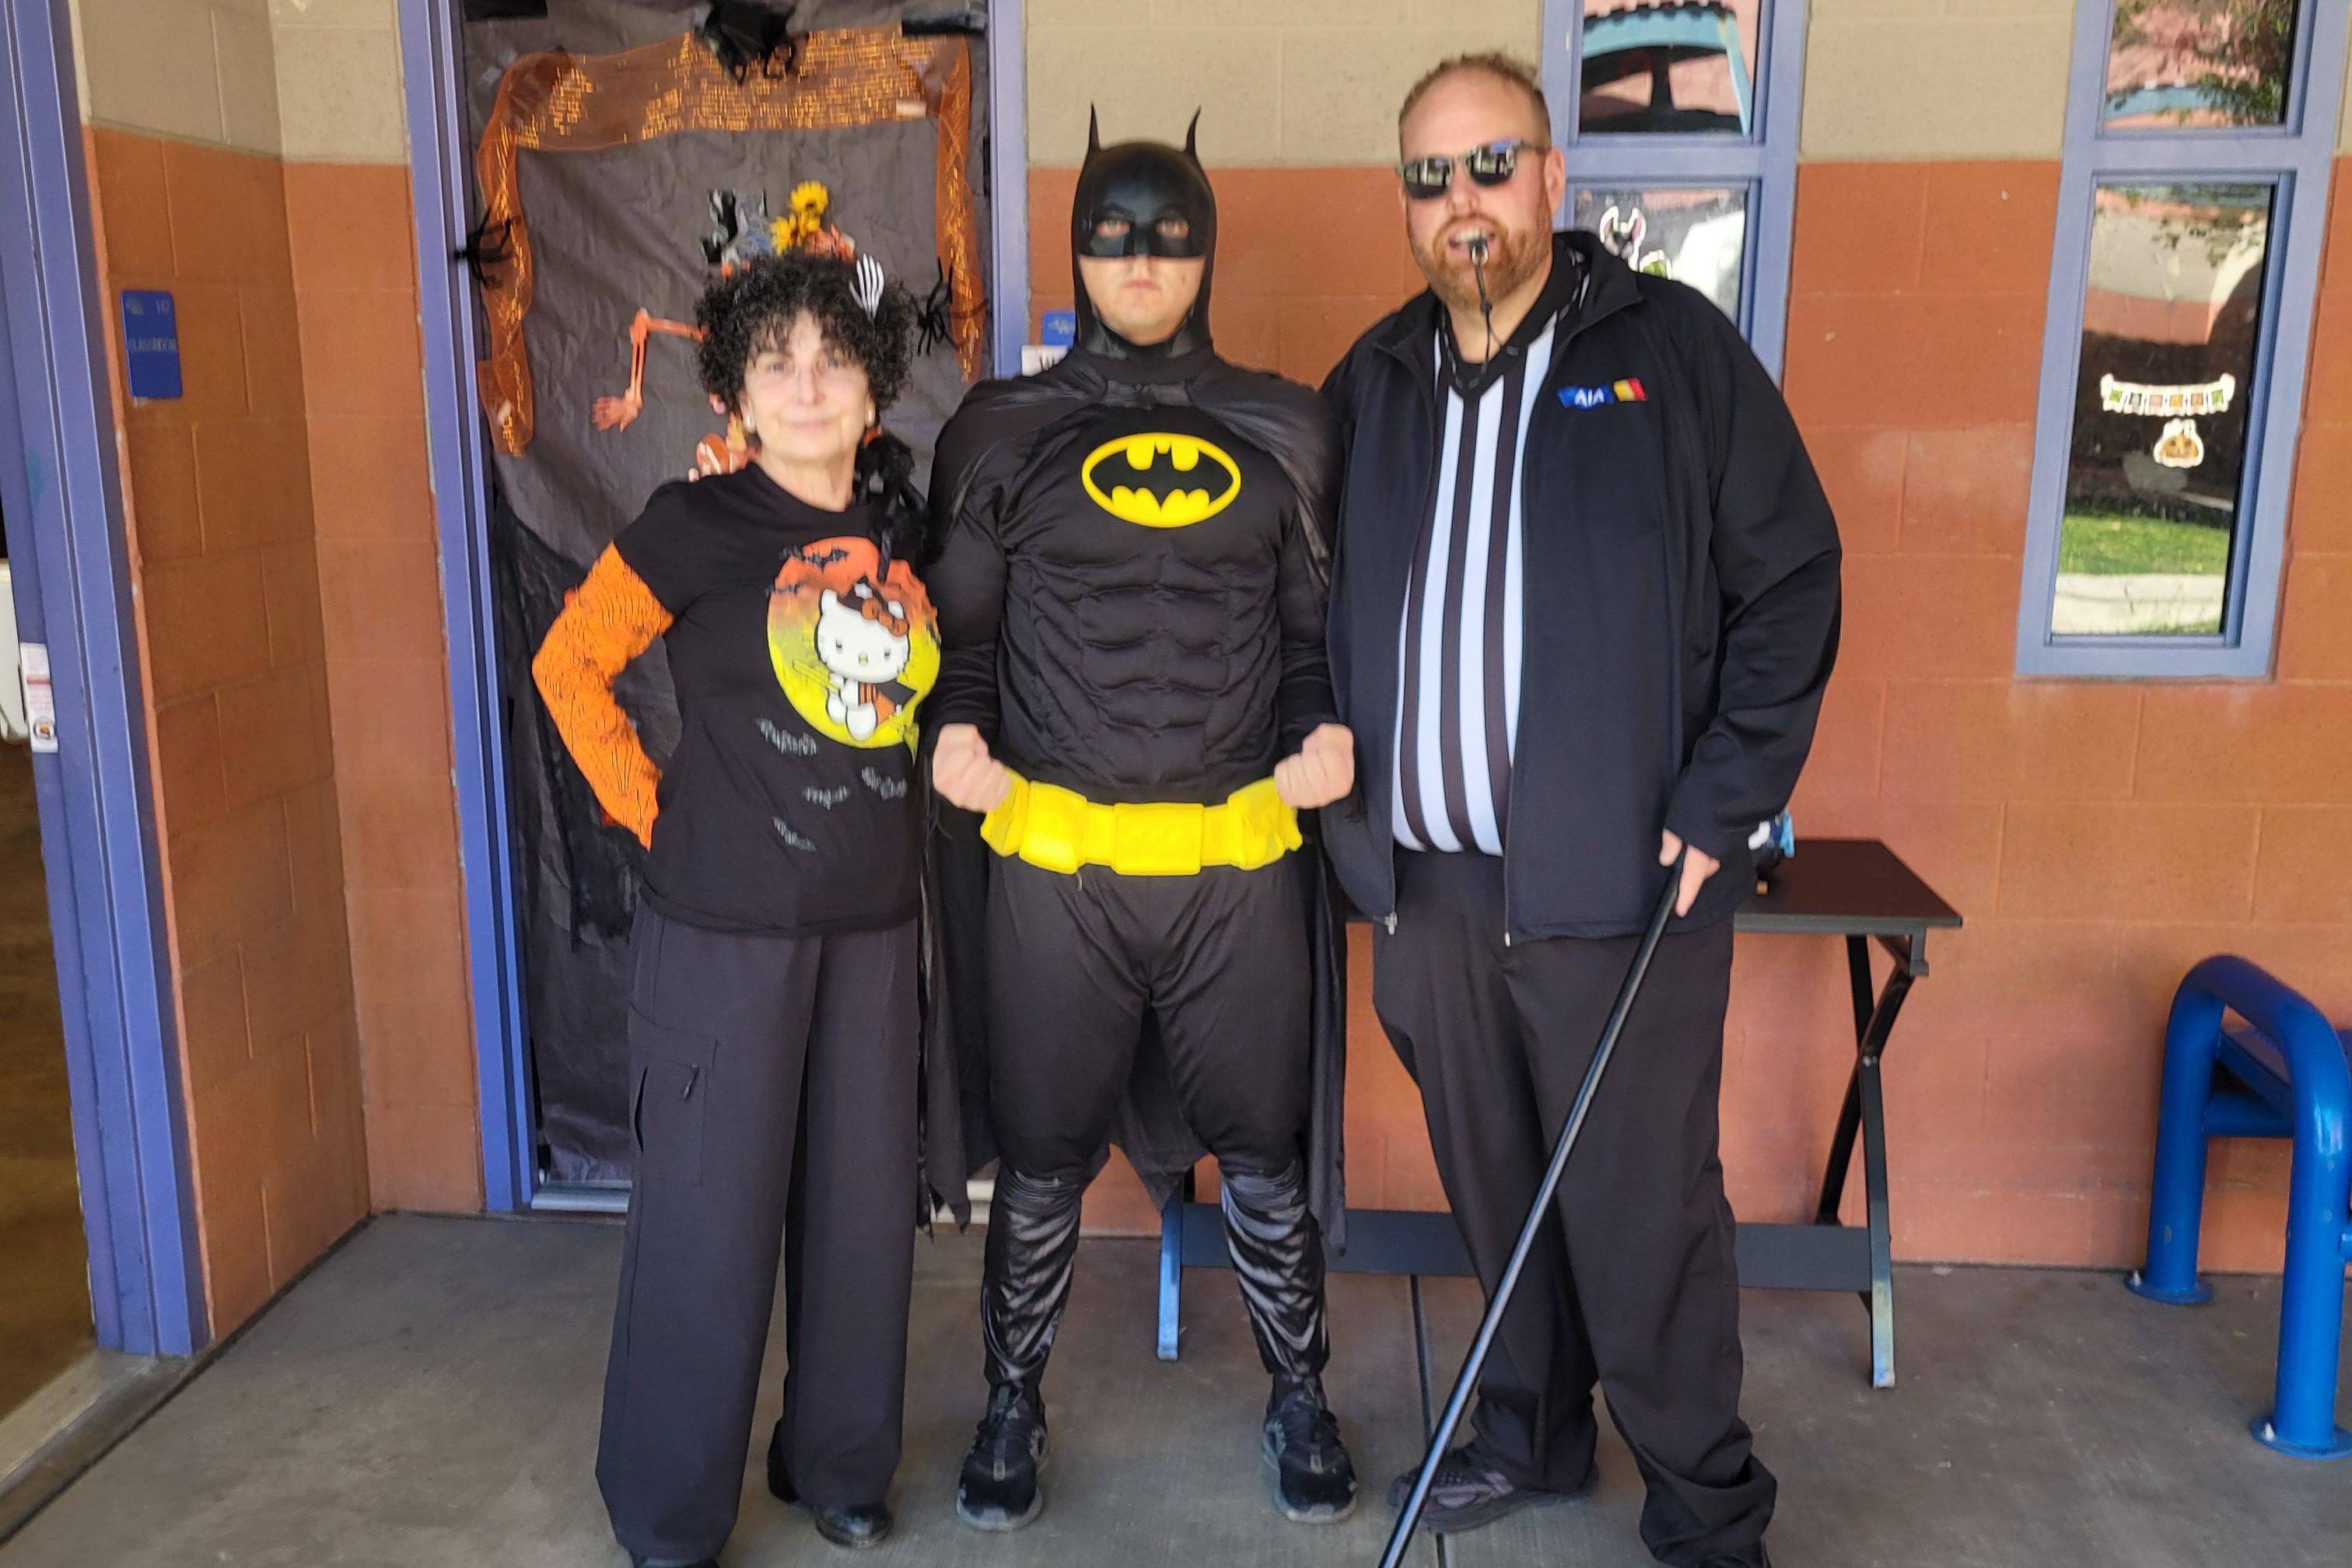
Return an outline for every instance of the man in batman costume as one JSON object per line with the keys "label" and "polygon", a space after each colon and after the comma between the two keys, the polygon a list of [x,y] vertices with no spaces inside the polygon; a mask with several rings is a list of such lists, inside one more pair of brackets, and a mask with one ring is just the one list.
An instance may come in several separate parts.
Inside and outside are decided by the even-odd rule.
{"label": "man in batman costume", "polygon": [[1072,216],[1077,328],[1073,352],[1040,375],[976,386],[940,438],[930,497],[942,554],[927,574],[946,652],[929,712],[935,791],[950,806],[934,846],[971,1165],[999,1157],[987,1238],[982,1320],[991,1399],[959,1480],[958,1514],[980,1530],[1014,1530],[1035,1517],[1047,1437],[1040,1384],[1075,1265],[1082,1195],[1114,1138],[1163,1204],[1204,1150],[1218,1157],[1227,1240],[1271,1390],[1261,1437],[1281,1512],[1303,1523],[1336,1521],[1353,1509],[1356,1478],[1319,1384],[1327,1355],[1323,1242],[1342,1240],[1339,1144],[1344,1008],[1339,944],[1311,815],[1352,784],[1352,738],[1337,722],[1323,639],[1334,436],[1318,394],[1216,357],[1208,322],[1217,214],[1192,143],[1100,145],[1092,127]]}

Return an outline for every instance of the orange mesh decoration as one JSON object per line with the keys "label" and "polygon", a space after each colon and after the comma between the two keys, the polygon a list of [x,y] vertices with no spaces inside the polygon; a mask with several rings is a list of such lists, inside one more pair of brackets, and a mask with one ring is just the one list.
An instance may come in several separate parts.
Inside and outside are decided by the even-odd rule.
{"label": "orange mesh decoration", "polygon": [[982,367],[982,305],[977,224],[967,174],[971,86],[968,43],[961,37],[907,37],[894,28],[815,30],[802,40],[794,69],[775,79],[755,69],[740,85],[691,35],[603,57],[546,52],[520,58],[504,75],[478,153],[477,172],[488,233],[504,230],[509,256],[482,289],[488,327],[488,355],[478,368],[480,394],[500,451],[519,457],[534,433],[530,371],[521,327],[531,304],[533,271],[529,226],[520,202],[519,151],[586,152],[630,144],[684,131],[778,131],[843,128],[931,117],[938,126],[934,223],[941,259],[951,280],[950,332],[962,375],[976,380]]}

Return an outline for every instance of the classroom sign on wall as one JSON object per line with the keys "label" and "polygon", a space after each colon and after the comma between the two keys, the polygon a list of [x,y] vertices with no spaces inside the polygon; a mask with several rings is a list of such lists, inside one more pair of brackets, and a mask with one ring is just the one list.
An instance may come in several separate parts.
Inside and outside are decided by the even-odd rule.
{"label": "classroom sign on wall", "polygon": [[125,290],[121,295],[122,338],[126,358],[126,384],[130,396],[139,400],[173,399],[182,397],[182,374],[173,296],[165,290]]}

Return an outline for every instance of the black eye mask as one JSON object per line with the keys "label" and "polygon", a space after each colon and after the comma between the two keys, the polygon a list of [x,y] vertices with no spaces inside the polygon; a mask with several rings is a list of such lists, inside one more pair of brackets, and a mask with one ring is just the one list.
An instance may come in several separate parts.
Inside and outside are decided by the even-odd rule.
{"label": "black eye mask", "polygon": [[1193,129],[1181,149],[1156,142],[1132,142],[1102,148],[1091,113],[1088,148],[1075,194],[1072,216],[1073,259],[1150,256],[1205,261],[1199,294],[1187,318],[1169,342],[1151,345],[1133,345],[1097,318],[1081,278],[1076,291],[1076,346],[1106,357],[1139,360],[1174,358],[1209,345],[1208,311],[1216,230],[1214,195],[1195,152]]}

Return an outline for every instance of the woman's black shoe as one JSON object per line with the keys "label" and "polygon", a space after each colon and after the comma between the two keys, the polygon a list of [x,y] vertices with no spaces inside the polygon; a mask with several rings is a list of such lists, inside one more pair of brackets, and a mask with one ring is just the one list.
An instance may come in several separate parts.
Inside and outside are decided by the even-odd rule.
{"label": "woman's black shoe", "polygon": [[1339,1436],[1338,1423],[1327,1408],[1318,1378],[1276,1377],[1263,1427],[1263,1452],[1276,1473],[1276,1501],[1280,1513],[1294,1522],[1317,1524],[1339,1522],[1353,1512],[1358,1485],[1349,1457]]}
{"label": "woman's black shoe", "polygon": [[956,1514],[968,1525],[985,1531],[1001,1532],[1020,1529],[1037,1518],[1044,1504],[1037,1479],[1047,1455],[1047,1434],[1041,1405],[1016,1384],[1001,1384],[992,1391],[990,1404],[961,1468],[956,1498]]}
{"label": "woman's black shoe", "polygon": [[782,1502],[808,1510],[820,1535],[835,1545],[853,1550],[878,1545],[888,1537],[894,1521],[887,1504],[880,1501],[838,1508],[819,1508],[802,1500],[782,1463],[782,1423],[772,1438],[767,1462],[767,1479],[770,1490]]}
{"label": "woman's black shoe", "polygon": [[808,1510],[818,1532],[834,1545],[854,1550],[882,1544],[892,1530],[893,1518],[886,1503],[877,1502],[841,1508],[819,1508],[804,1502],[799,1505]]}

